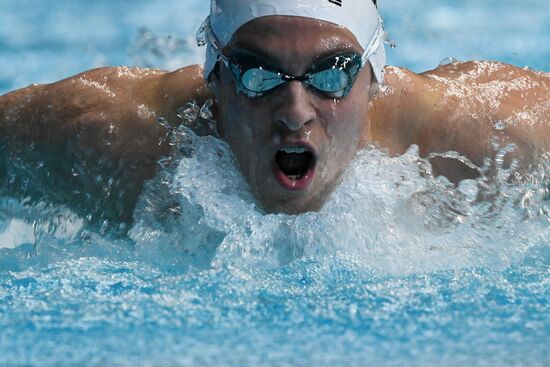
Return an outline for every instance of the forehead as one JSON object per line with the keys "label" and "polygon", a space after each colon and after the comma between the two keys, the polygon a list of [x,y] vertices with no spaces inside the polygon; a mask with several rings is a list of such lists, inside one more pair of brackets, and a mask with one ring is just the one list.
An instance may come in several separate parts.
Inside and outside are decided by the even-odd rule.
{"label": "forehead", "polygon": [[279,54],[291,53],[297,57],[314,57],[318,55],[333,53],[339,51],[354,51],[362,54],[362,48],[353,34],[345,28],[328,22],[309,18],[290,16],[269,16],[256,19],[242,26],[233,36],[228,46],[229,49],[241,49],[255,51],[263,54],[272,55],[275,59]]}

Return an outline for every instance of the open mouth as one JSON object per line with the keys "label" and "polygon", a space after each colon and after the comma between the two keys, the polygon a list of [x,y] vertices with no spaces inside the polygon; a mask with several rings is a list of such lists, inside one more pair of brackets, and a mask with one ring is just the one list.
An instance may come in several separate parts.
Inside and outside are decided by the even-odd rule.
{"label": "open mouth", "polygon": [[278,150],[275,156],[275,172],[279,182],[284,187],[291,190],[301,190],[306,188],[312,181],[315,171],[315,163],[316,161],[313,149],[305,145],[298,145],[294,146],[287,146]]}

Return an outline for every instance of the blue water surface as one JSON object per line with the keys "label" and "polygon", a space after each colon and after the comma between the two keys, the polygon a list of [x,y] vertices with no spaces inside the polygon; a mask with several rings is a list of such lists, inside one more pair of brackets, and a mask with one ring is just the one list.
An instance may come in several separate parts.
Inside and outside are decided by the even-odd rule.
{"label": "blue water surface", "polygon": [[[358,154],[341,184],[322,211],[295,216],[261,214],[250,195],[226,144],[212,137],[199,137],[182,127],[176,137],[183,153],[146,185],[127,235],[122,235],[109,224],[99,225],[57,203],[14,199],[7,193],[0,194],[0,366],[36,365],[195,366],[541,366],[550,365],[550,208],[548,204],[548,167],[543,167],[522,184],[508,184],[509,172],[501,167],[496,182],[465,181],[457,187],[426,173],[428,165],[413,148],[402,157],[392,158],[372,147]],[[202,52],[193,45],[194,33],[209,9],[206,1],[40,1],[0,1],[0,91],[4,92],[36,82],[50,82],[92,67],[123,64],[174,69],[182,65],[202,62]],[[550,71],[550,4],[546,1],[415,1],[380,1],[385,23],[398,48],[389,52],[389,63],[420,71],[436,67],[441,59],[450,56],[460,59],[493,59]],[[492,194],[490,202],[475,200],[481,187]]]}

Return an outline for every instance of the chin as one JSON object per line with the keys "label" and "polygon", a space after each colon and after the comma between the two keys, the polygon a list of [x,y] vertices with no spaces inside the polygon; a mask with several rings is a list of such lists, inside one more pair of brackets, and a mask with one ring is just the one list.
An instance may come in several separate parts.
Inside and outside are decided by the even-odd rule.
{"label": "chin", "polygon": [[283,214],[296,215],[311,212],[317,212],[321,210],[332,192],[333,187],[331,186],[314,195],[304,193],[288,192],[286,197],[280,197],[276,199],[272,197],[266,197],[265,195],[257,196],[256,197],[261,207],[266,213],[273,214]]}

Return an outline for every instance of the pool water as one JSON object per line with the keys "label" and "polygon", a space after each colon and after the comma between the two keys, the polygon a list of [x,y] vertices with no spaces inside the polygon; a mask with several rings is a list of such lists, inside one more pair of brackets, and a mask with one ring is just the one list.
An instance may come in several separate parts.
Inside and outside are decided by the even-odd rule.
{"label": "pool water", "polygon": [[[490,183],[483,179],[463,181],[458,187],[430,175],[430,168],[413,147],[402,157],[392,158],[372,146],[359,153],[323,211],[296,216],[263,214],[254,203],[225,143],[213,137],[198,137],[182,126],[172,137],[180,148],[172,161],[159,163],[159,174],[145,186],[126,236],[114,223],[92,221],[53,200],[36,201],[14,198],[6,188],[0,197],[0,365],[289,366],[544,366],[550,364],[550,209],[548,199],[549,165],[543,165],[520,184],[508,184],[511,171],[499,165],[498,178]],[[34,82],[49,82],[93,66],[123,64],[172,68],[201,60],[201,52],[191,44],[192,34],[207,13],[205,1],[59,1],[54,4],[27,0],[0,4],[0,90],[6,91]],[[381,2],[382,13],[397,48],[389,52],[390,62],[419,71],[434,67],[447,56],[463,59],[496,59],[549,71],[550,7],[546,1],[435,1]],[[6,164],[7,177],[22,175],[31,186],[47,185],[41,165],[26,166],[14,159]],[[491,200],[475,200],[480,191]]]}

